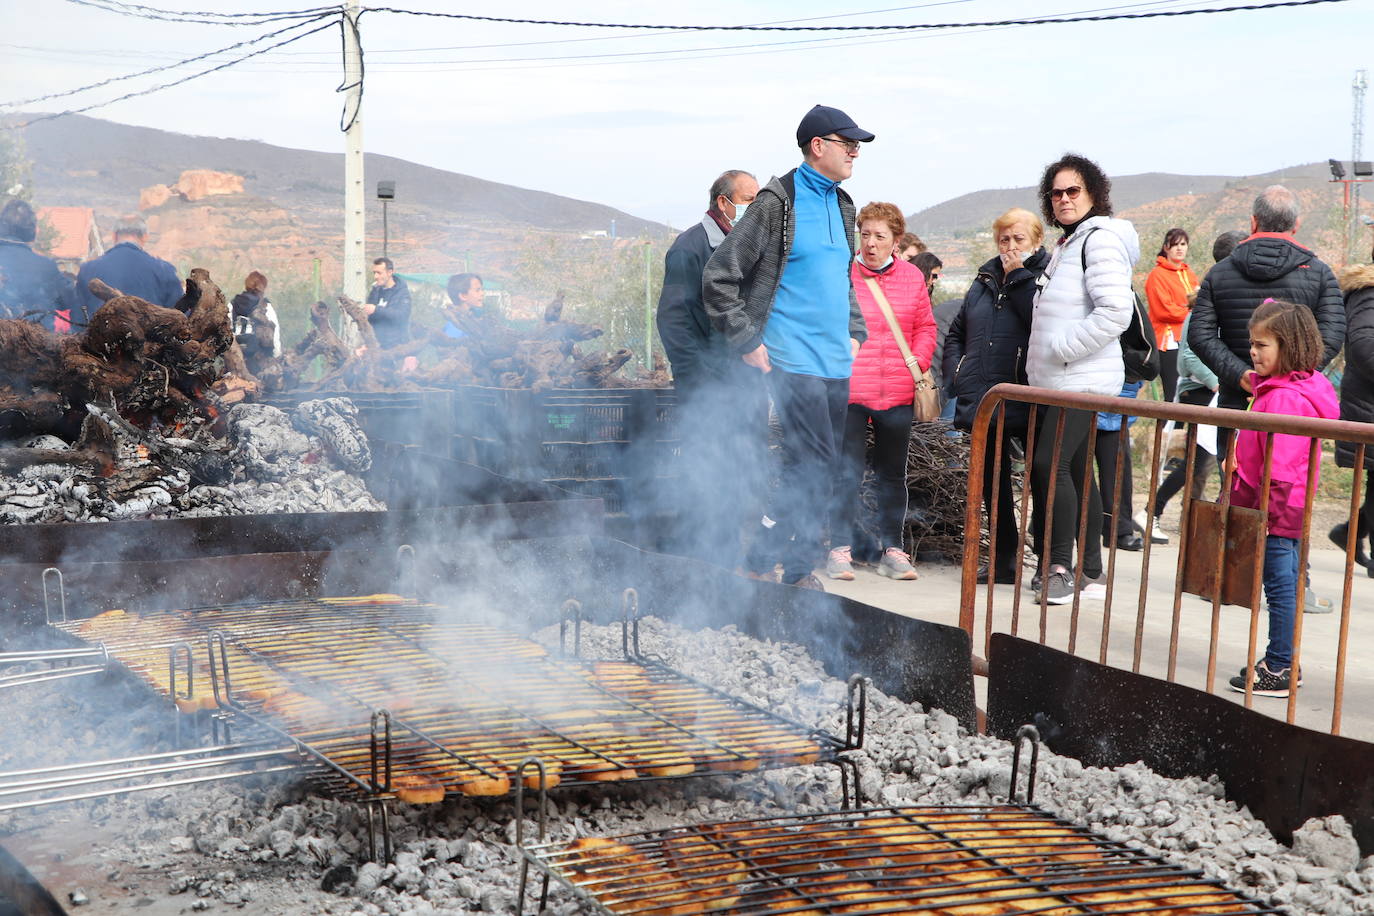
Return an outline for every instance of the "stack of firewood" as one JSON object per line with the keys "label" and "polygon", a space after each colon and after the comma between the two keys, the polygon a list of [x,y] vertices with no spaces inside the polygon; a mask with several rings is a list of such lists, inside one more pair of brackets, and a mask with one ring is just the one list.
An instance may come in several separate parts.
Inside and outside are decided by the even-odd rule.
{"label": "stack of firewood", "polygon": [[[542,323],[535,330],[519,328],[493,315],[444,306],[440,311],[461,336],[412,329],[412,339],[391,348],[381,348],[363,306],[348,297],[338,296],[338,305],[358,329],[358,345],[348,346],[330,326],[330,305],[321,301],[312,308],[312,330],[293,350],[255,370],[267,390],[370,391],[415,387],[453,387],[470,385],[541,390],[554,388],[665,387],[671,383],[663,359],[656,359],[655,371],[628,378],[619,373],[634,355],[628,348],[584,352],[577,344],[603,336],[601,327],[563,320],[561,295],[546,308]],[[322,376],[309,384],[300,381],[304,369],[319,356],[326,366]],[[434,354],[427,365],[406,365],[427,351]]]}
{"label": "stack of firewood", "polygon": [[81,334],[56,335],[34,324],[17,320],[0,320],[0,440],[22,441],[49,434],[76,446],[56,456],[37,454],[31,449],[0,449],[0,467],[20,467],[40,459],[107,470],[116,465],[120,446],[165,452],[168,460],[188,470],[194,479],[212,481],[222,474],[213,441],[223,437],[222,416],[226,407],[256,393],[260,383],[248,369],[233,336],[225,297],[206,271],[197,267],[186,281],[186,292],[177,309],[159,307],[93,280],[90,289],[104,301]]}

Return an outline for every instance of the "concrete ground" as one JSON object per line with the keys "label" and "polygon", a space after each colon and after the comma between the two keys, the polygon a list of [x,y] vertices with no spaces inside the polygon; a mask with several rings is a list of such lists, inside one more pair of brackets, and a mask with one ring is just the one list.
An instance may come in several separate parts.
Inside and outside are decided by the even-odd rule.
{"label": "concrete ground", "polygon": [[[1295,723],[1320,731],[1332,732],[1338,643],[1342,628],[1341,604],[1345,554],[1314,543],[1311,553],[1312,587],[1335,602],[1334,613],[1303,615],[1301,653],[1304,682],[1298,693]],[[958,565],[916,564],[921,578],[915,581],[895,581],[877,575],[873,568],[856,566],[856,579],[847,582],[827,579],[818,572],[828,591],[881,608],[928,621],[958,625],[960,572]],[[1358,565],[1353,578],[1348,623],[1348,646],[1339,734],[1374,742],[1374,581]],[[1173,593],[1178,552],[1175,545],[1155,545],[1151,554],[1139,673],[1166,679],[1173,614]],[[1143,554],[1117,550],[1106,663],[1132,670]],[[1180,608],[1176,682],[1204,689],[1212,623],[1211,602],[1184,593]],[[1245,665],[1252,614],[1245,608],[1223,605],[1219,618],[1214,693],[1243,704],[1244,695],[1230,689],[1226,682]],[[1074,655],[1099,660],[1105,601],[1082,601]],[[1071,605],[1048,608],[1046,645],[1068,650]],[[1040,608],[1029,590],[1022,588],[1017,636],[1040,641]],[[994,589],[994,630],[1010,633],[1014,586],[1004,585]],[[979,586],[974,645],[975,653],[985,657],[983,634],[987,587]],[[1287,718],[1288,699],[1255,696],[1253,708],[1281,719]],[[1262,656],[1267,638],[1267,615],[1258,614],[1257,658]],[[986,681],[978,678],[979,706],[983,705]],[[1033,570],[1026,568],[1023,580],[1028,583]]]}

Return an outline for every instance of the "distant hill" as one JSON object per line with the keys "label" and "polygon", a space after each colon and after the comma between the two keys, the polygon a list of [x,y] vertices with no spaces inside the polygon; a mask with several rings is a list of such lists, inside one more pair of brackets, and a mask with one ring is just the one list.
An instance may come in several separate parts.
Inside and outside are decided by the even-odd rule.
{"label": "distant hill", "polygon": [[[194,136],[75,115],[34,124],[23,131],[29,154],[34,161],[35,190],[45,205],[89,205],[101,210],[132,210],[142,187],[171,182],[185,169],[210,169],[243,175],[246,192],[287,209],[326,208],[339,213],[343,203],[343,155],[285,148],[256,141]],[[608,230],[613,219],[620,235],[660,234],[666,227],[599,204],[489,181],[386,156],[365,155],[370,198],[378,178],[395,179],[400,197],[391,210],[398,219],[416,210],[459,223],[499,223],[561,231]]]}
{"label": "distant hill", "polygon": [[[33,164],[34,201],[41,206],[91,206],[106,237],[116,217],[139,209],[142,190],[163,186],[160,193],[146,195],[141,202],[151,230],[150,251],[171,261],[183,275],[193,266],[205,266],[227,290],[235,289],[249,270],[264,270],[278,294],[292,300],[337,289],[342,276],[343,224],[343,154],[311,152],[254,141],[188,135],[77,116],[36,123],[23,131],[27,154]],[[438,276],[469,270],[480,272],[490,285],[513,290],[513,281],[528,270],[530,259],[542,261],[556,253],[606,251],[642,235],[659,241],[670,236],[669,228],[597,203],[506,185],[385,156],[366,155],[367,200],[367,257],[382,254],[383,213],[374,196],[377,179],[395,180],[398,198],[389,206],[387,250],[400,272]],[[189,170],[209,170],[220,189],[210,196],[166,193]],[[552,291],[525,289],[539,307]],[[620,243],[604,238],[614,229]]]}
{"label": "distant hill", "polygon": [[[1319,184],[1325,185],[1329,178],[1327,163],[1323,162],[1303,165],[1254,176],[1181,175],[1165,173],[1149,173],[1112,178],[1112,198],[1116,211],[1122,212],[1168,198],[1211,195],[1241,185],[1262,187],[1275,183],[1283,183],[1294,188],[1308,189]],[[1031,187],[972,192],[935,205],[908,216],[909,229],[922,236],[953,236],[975,231],[987,231],[997,216],[1016,205],[1036,210],[1036,189]]]}

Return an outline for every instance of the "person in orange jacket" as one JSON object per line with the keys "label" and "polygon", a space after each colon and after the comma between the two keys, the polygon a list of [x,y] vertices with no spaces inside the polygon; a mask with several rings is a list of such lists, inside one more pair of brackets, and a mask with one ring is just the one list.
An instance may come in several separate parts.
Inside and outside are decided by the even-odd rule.
{"label": "person in orange jacket", "polygon": [[1157,263],[1146,279],[1145,288],[1151,322],[1155,330],[1161,359],[1160,376],[1164,391],[1165,400],[1173,401],[1178,377],[1178,346],[1183,322],[1189,312],[1189,301],[1199,288],[1199,281],[1186,262],[1190,238],[1184,229],[1175,227],[1168,230],[1156,259]]}

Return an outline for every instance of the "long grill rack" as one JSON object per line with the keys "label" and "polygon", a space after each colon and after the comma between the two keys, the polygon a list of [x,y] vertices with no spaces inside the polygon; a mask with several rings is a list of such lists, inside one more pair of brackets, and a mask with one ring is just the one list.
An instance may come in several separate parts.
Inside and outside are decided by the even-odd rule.
{"label": "long grill rack", "polygon": [[[638,778],[676,778],[842,760],[839,754],[857,746],[863,736],[852,728],[844,739],[794,723],[698,683],[650,658],[613,661],[560,657],[509,631],[448,619],[445,609],[392,596],[369,596],[129,614],[114,611],[85,621],[52,624],[85,641],[100,643],[110,656],[170,698],[185,712],[211,709],[235,722],[284,737],[316,765],[311,774],[329,792],[366,799],[398,797],[406,801],[436,801],[449,794],[504,795],[515,786],[520,761],[533,756],[544,764],[546,785],[587,785]],[[855,718],[855,692],[851,688],[849,719]],[[532,770],[523,786],[539,788]]]}
{"label": "long grill rack", "polygon": [[523,859],[574,893],[592,910],[610,916],[681,916],[698,913],[759,914],[920,914],[924,916],[1087,916],[1091,914],[1158,914],[1162,916],[1227,916],[1282,912],[1231,890],[1204,875],[1099,836],[1030,805],[1003,805],[946,807],[889,807],[678,827],[607,839],[591,838],[522,847]]}

